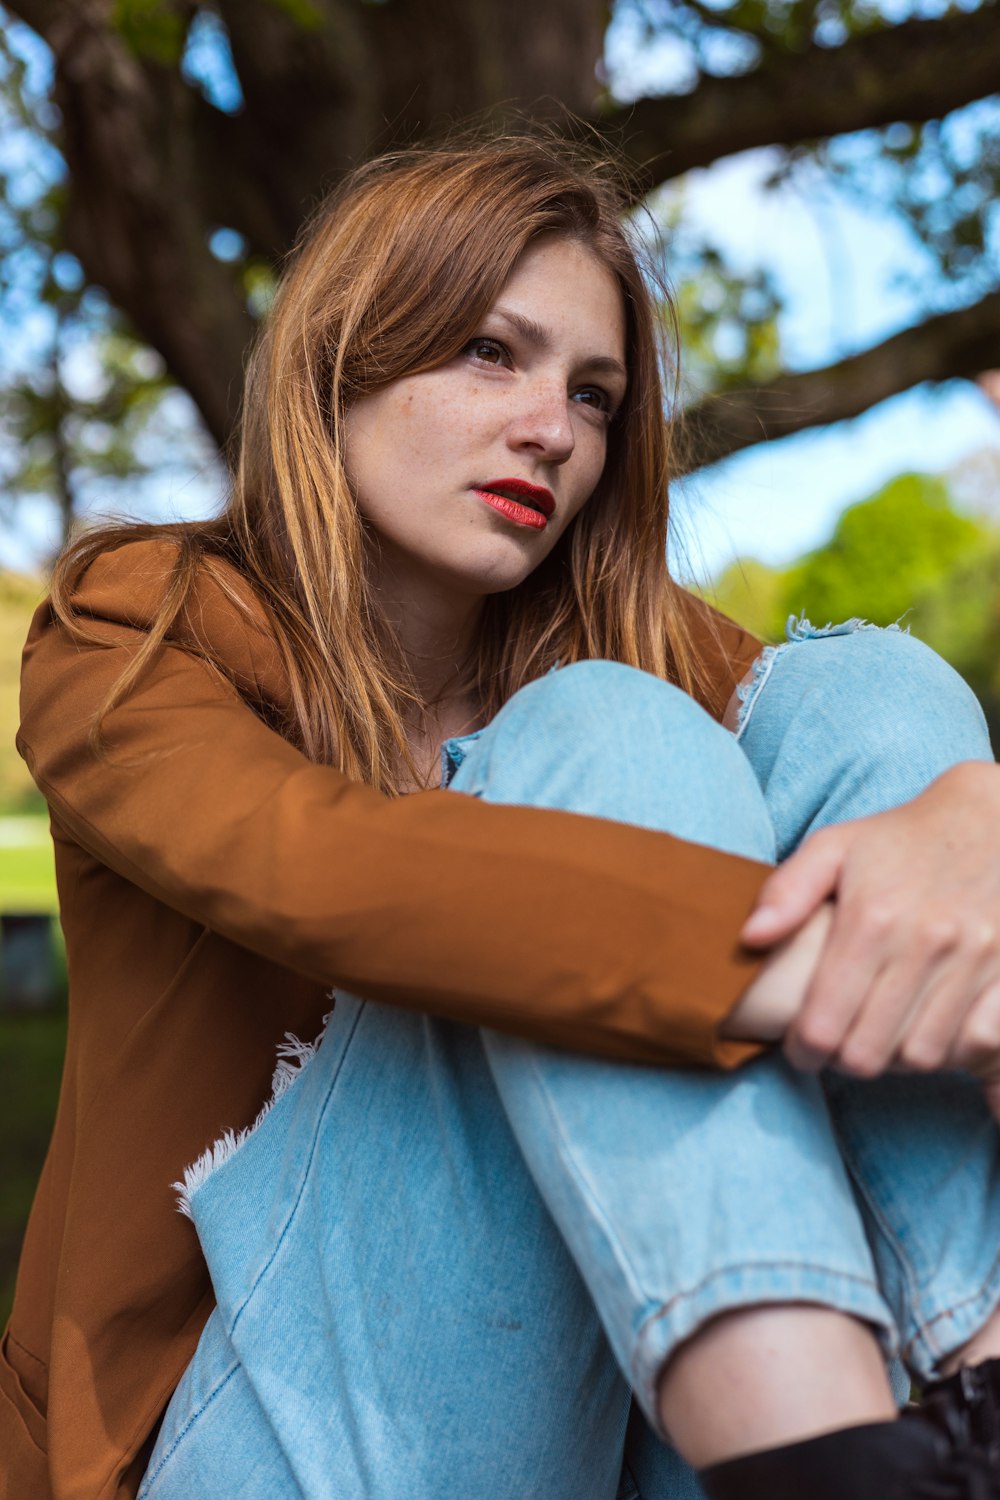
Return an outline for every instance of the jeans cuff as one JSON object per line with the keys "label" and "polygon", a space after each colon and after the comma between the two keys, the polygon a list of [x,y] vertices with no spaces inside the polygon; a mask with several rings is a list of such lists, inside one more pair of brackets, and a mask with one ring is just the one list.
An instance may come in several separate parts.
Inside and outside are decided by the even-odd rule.
{"label": "jeans cuff", "polygon": [[745,1307],[794,1303],[813,1304],[846,1314],[872,1326],[888,1360],[899,1353],[899,1341],[893,1317],[875,1282],[849,1272],[794,1262],[766,1263],[719,1269],[701,1283],[650,1312],[640,1328],[633,1356],[630,1377],[635,1395],[652,1427],[664,1441],[672,1441],[661,1425],[657,1409],[657,1388],[664,1366],[679,1346],[715,1316]]}
{"label": "jeans cuff", "polygon": [[988,1281],[976,1295],[923,1316],[913,1329],[906,1329],[902,1336],[902,1353],[907,1365],[921,1381],[939,1378],[941,1365],[978,1333],[1000,1305],[1000,1261],[995,1260]]}

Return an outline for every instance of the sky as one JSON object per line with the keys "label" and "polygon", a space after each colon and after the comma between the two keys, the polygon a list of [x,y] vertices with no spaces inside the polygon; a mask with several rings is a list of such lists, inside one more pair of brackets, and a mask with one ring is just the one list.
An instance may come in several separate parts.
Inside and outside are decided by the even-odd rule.
{"label": "sky", "polygon": [[[686,231],[702,231],[739,268],[767,267],[786,301],[780,324],[783,355],[791,369],[822,365],[885,338],[918,316],[922,305],[946,305],[948,290],[930,259],[895,217],[874,207],[865,209],[806,174],[778,190],[765,191],[764,184],[776,161],[774,152],[747,152],[688,175],[668,193],[680,196]],[[908,470],[944,472],[978,449],[1000,449],[1000,413],[972,384],[957,381],[933,389],[918,388],[886,402],[853,421],[761,445],[696,474],[675,488],[674,505],[684,554],[676,569],[684,576],[707,580],[735,556],[755,556],[776,565],[824,542],[844,506],[873,493],[892,476]],[[648,46],[637,32],[628,9],[620,5],[608,36],[605,68],[618,97],[683,85],[687,60],[674,45]],[[221,473],[202,441],[186,461],[145,489],[144,508],[174,518],[202,515],[221,499]],[[53,545],[52,520],[44,506],[21,505],[16,526],[6,521],[0,530],[0,565],[31,569]],[[223,109],[238,106],[238,88],[210,29],[197,37],[188,57],[188,69]],[[191,421],[185,398],[179,396],[170,416],[181,432]]]}
{"label": "sky", "polygon": [[[978,449],[1000,449],[1000,411],[971,382],[955,380],[935,387],[919,386],[877,406],[859,418],[757,446],[690,477],[675,502],[694,572],[710,577],[734,556],[753,556],[777,565],[823,542],[844,506],[874,493],[891,477],[906,471],[944,472]],[[925,297],[940,305],[934,282],[941,279],[931,259],[893,215],[863,209],[843,197],[807,198],[792,190],[763,191],[762,183],[774,161],[770,151],[757,151],[729,159],[689,177],[684,206],[689,222],[700,224],[736,264],[769,266],[787,301],[781,320],[783,350],[792,369],[822,365],[867,348],[916,320]]]}
{"label": "sky", "polygon": [[[789,369],[817,368],[873,345],[919,318],[922,308],[949,306],[949,290],[933,260],[894,213],[860,206],[809,169],[781,188],[765,190],[764,183],[780,159],[774,150],[754,150],[719,161],[707,170],[689,173],[678,187],[686,226],[703,231],[737,269],[768,268],[786,302],[780,324],[783,354]],[[673,508],[682,547],[674,568],[684,576],[706,582],[735,557],[753,556],[777,566],[826,541],[842,508],[876,492],[886,481],[905,471],[945,472],[979,450],[1000,450],[1000,412],[971,382],[955,381],[934,387],[917,387],[881,404],[859,418],[757,446],[698,473],[676,488]],[[650,45],[640,32],[634,9],[619,6],[607,37],[606,62],[615,94],[624,99],[692,83],[687,52],[670,38]],[[935,10],[920,0],[883,0],[882,9],[892,21]]]}

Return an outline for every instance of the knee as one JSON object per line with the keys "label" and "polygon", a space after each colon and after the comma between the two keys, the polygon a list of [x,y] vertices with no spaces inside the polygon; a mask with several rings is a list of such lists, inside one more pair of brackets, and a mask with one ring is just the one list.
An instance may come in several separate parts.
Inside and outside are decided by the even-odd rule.
{"label": "knee", "polygon": [[613,660],[584,660],[556,670],[527,685],[511,698],[493,721],[499,734],[543,735],[548,743],[560,742],[568,748],[602,749],[609,755],[629,755],[641,750],[668,749],[672,757],[692,755],[707,760],[736,761],[733,739],[689,694],[653,675]]}
{"label": "knee", "polygon": [[862,628],[845,633],[808,635],[780,647],[746,719],[744,747],[763,762],[757,769],[766,781],[767,764],[792,745],[800,755],[835,756],[860,774],[877,773],[880,768],[899,773],[898,801],[916,794],[928,781],[959,760],[993,758],[983,712],[969,687],[954,669],[926,645],[903,630]]}
{"label": "knee", "polygon": [[760,859],[773,859],[773,832],[753,770],[730,733],[681,690],[653,676],[613,661],[578,662],[548,674],[518,691],[495,716],[453,782],[454,788],[493,800],[547,805],[657,828],[689,839]]}

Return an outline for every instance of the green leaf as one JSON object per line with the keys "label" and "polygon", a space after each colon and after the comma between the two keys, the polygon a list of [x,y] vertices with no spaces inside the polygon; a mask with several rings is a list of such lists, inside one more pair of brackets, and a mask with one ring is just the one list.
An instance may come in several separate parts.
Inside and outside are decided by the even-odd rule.
{"label": "green leaf", "polygon": [[169,0],[114,0],[113,25],[124,38],[135,55],[167,67],[178,65],[182,57],[188,22],[187,16],[178,12]]}

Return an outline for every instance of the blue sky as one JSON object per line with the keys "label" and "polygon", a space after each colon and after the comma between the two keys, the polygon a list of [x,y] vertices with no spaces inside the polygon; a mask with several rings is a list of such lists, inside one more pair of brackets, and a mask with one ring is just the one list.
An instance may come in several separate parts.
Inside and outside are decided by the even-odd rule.
{"label": "blue sky", "polygon": [[[671,200],[678,198],[686,224],[704,232],[740,270],[762,265],[771,272],[787,303],[780,323],[784,359],[793,369],[821,365],[880,340],[920,315],[921,308],[947,305],[949,289],[912,235],[890,213],[864,208],[802,172],[793,185],[766,192],[763,185],[776,159],[769,151],[754,151],[691,174],[669,190]],[[695,475],[677,488],[675,507],[688,561],[680,570],[706,579],[734,556],[754,555],[778,564],[823,541],[843,506],[871,493],[895,474],[910,469],[942,472],[977,449],[1000,449],[1000,414],[973,386],[957,381],[934,390],[918,388],[886,402],[857,420],[757,447]],[[683,84],[686,60],[676,46],[648,47],[640,41],[626,8],[620,6],[609,34],[606,62],[609,78],[620,97]],[[172,471],[143,486],[143,510],[173,517],[202,515],[221,498],[221,473],[202,440]],[[43,505],[20,505],[16,525],[5,523],[0,531],[0,564],[30,568],[53,544],[52,518]],[[209,25],[188,55],[189,70],[222,108],[234,108],[239,98]],[[187,399],[179,396],[169,416],[179,433],[191,425]]]}
{"label": "blue sky", "polygon": [[[930,257],[894,215],[865,210],[842,195],[817,190],[810,196],[787,188],[766,192],[762,184],[773,163],[772,152],[758,151],[727,159],[705,172],[691,173],[684,188],[685,217],[703,228],[737,266],[768,265],[787,300],[781,324],[784,355],[790,367],[802,369],[836,360],[882,340],[919,317],[922,308],[947,305],[949,291]],[[955,381],[936,387],[917,387],[874,408],[860,418],[758,446],[695,475],[679,489],[676,506],[693,568],[709,576],[735,555],[753,555],[779,564],[824,540],[842,507],[877,490],[885,481],[904,470],[946,471],[969,454],[984,448],[1000,450],[1000,411],[970,382]]]}

